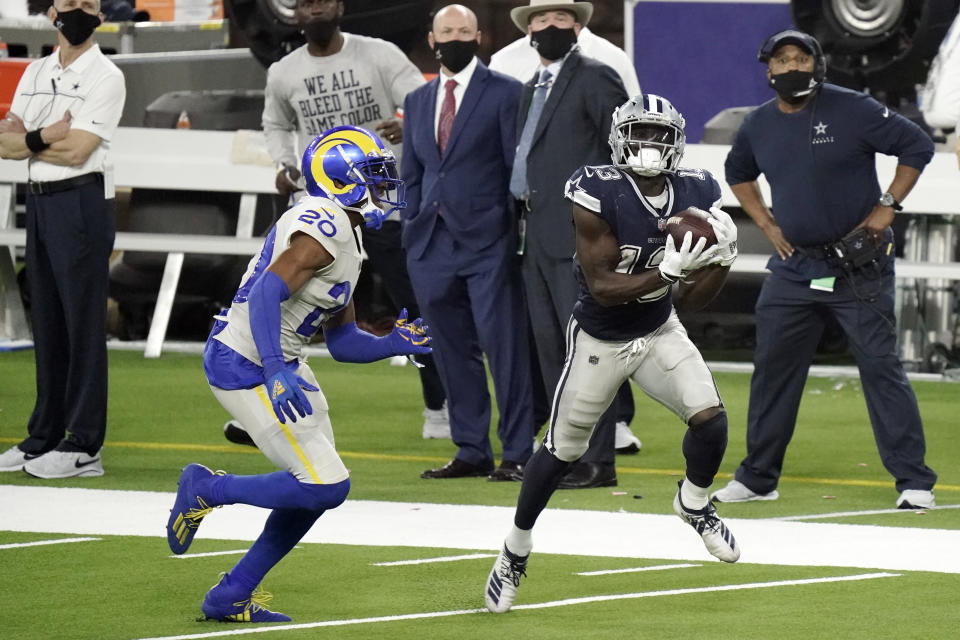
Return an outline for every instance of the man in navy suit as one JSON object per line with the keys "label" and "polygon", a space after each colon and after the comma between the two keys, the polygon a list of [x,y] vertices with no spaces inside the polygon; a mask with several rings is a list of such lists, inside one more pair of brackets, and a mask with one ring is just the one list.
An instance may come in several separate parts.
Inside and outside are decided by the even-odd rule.
{"label": "man in navy suit", "polygon": [[[431,328],[433,352],[447,395],[452,439],[459,451],[444,467],[423,471],[422,478],[486,476],[495,481],[517,481],[531,452],[534,432],[527,321],[516,254],[515,217],[508,188],[516,142],[516,122],[521,83],[487,68],[475,56],[481,38],[475,14],[463,5],[450,5],[437,12],[428,39],[442,66],[437,78],[406,96],[404,111],[402,173],[407,189],[407,206],[403,214],[402,244],[407,253],[407,264],[421,312]],[[489,436],[491,411],[483,354],[489,362],[501,418],[497,430],[503,449],[501,464],[496,470]]]}

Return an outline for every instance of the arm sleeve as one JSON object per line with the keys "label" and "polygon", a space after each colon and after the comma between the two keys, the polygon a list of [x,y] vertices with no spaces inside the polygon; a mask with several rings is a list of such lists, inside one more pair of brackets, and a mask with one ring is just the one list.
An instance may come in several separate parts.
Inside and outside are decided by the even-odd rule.
{"label": "arm sleeve", "polygon": [[299,168],[299,160],[296,148],[296,127],[297,119],[296,114],[283,92],[282,79],[276,63],[268,69],[262,124],[267,148],[270,156],[275,163],[293,166]]}
{"label": "arm sleeve", "polygon": [[741,126],[736,135],[734,143],[729,151],[724,165],[726,182],[731,185],[755,181],[761,173],[755,158],[747,131],[747,126],[750,121],[748,117]]}
{"label": "arm sleeve", "polygon": [[511,81],[508,86],[508,94],[506,98],[500,101],[499,112],[501,142],[503,157],[508,179],[512,172],[514,160],[516,154],[517,140],[516,123],[518,114],[520,97],[523,85],[517,81]]}
{"label": "arm sleeve", "polygon": [[564,190],[564,197],[568,200],[595,214],[600,215],[601,211],[601,203],[600,199],[590,193],[593,181],[587,174],[583,166],[574,172],[566,183]]}
{"label": "arm sleeve", "polygon": [[26,109],[29,99],[26,95],[26,88],[33,84],[37,69],[37,61],[27,66],[18,83],[10,105],[9,112],[14,114],[23,119],[28,130],[32,129],[31,123],[25,120],[26,113]]}
{"label": "arm sleeve", "polygon": [[413,131],[415,119],[423,119],[424,115],[410,109],[411,100],[409,95],[404,104],[403,137],[401,163],[401,174],[405,184],[407,206],[401,213],[401,218],[405,220],[416,215],[419,211],[420,206],[423,170],[423,166],[418,157],[413,142],[415,135]]}
{"label": "arm sleeve", "polygon": [[931,138],[919,126],[868,96],[856,95],[859,105],[856,117],[857,121],[862,123],[863,139],[870,148],[883,154],[897,156],[899,164],[906,165],[921,171],[932,158],[934,153],[934,145]]}

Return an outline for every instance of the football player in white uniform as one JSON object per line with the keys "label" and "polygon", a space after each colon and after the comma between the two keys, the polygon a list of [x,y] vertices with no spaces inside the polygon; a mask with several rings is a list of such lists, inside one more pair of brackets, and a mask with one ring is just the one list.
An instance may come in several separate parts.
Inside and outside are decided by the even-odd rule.
{"label": "football player in white uniform", "polygon": [[[576,234],[575,270],[581,288],[567,331],[567,359],[554,397],[552,416],[542,447],[532,456],[525,469],[514,522],[484,587],[487,609],[501,614],[511,608],[532,547],[532,528],[569,465],[584,453],[597,420],[624,381],[630,380],[678,416],[687,426],[682,448],[687,470],[673,501],[674,512],[698,532],[710,553],[724,562],[736,562],[741,550],[709,501],[707,492],[722,461],[727,441],[727,418],[712,375],[676,315],[671,296],[673,284],[679,283],[678,305],[697,309],[716,296],[736,255],[736,228],[729,216],[719,208],[720,186],[707,170],[678,168],[685,147],[684,119],[668,101],[656,95],[637,95],[615,110],[610,133],[613,164],[578,168],[566,185],[566,197],[572,202]],[[678,249],[666,229],[667,218],[690,207],[708,210],[719,243],[705,249],[705,238],[693,244],[689,231]]]}
{"label": "football player in white uniform", "polygon": [[240,503],[273,509],[260,536],[245,556],[208,591],[201,607],[207,618],[240,622],[277,622],[291,619],[265,608],[266,598],[258,586],[265,574],[291,550],[323,512],[344,502],[350,487],[349,474],[335,450],[327,402],[302,354],[303,347],[322,326],[330,354],[338,361],[369,362],[393,356],[430,353],[429,336],[420,319],[408,323],[404,309],[390,334],[380,338],[357,329],[352,299],[362,263],[361,223],[377,227],[393,210],[404,207],[404,184],[398,177],[395,158],[376,135],[359,127],[343,126],[328,130],[309,144],[301,162],[309,194],[281,216],[266,238],[260,253],[252,258],[229,310],[217,317],[204,352],[204,369],[215,397],[245,428],[257,446],[282,471],[254,476],[236,476],[193,463],[183,469],[167,527],[168,544],[176,555],[186,552],[203,518],[216,506]]}

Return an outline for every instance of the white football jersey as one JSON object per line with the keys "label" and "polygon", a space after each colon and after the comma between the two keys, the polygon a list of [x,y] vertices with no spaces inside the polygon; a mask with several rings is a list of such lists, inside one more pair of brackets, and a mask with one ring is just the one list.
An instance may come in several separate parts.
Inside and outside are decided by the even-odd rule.
{"label": "white football jersey", "polygon": [[252,287],[278,256],[289,247],[292,236],[297,232],[305,233],[319,242],[335,258],[331,264],[314,272],[310,280],[281,304],[281,332],[280,339],[284,360],[288,361],[300,358],[303,347],[330,317],[341,310],[349,303],[356,286],[362,263],[362,243],[360,230],[353,227],[347,214],[337,203],[326,198],[307,196],[283,214],[268,234],[259,253],[251,258],[246,273],[226,315],[227,326],[215,338],[257,365],[262,365],[251,331],[247,298]]}

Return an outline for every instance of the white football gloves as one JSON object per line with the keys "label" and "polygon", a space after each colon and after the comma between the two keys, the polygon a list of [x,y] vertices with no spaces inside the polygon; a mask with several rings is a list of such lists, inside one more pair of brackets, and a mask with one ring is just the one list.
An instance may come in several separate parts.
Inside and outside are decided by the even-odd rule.
{"label": "white football gloves", "polygon": [[731,217],[722,209],[712,206],[709,211],[711,217],[707,219],[713,228],[718,240],[717,246],[719,250],[716,255],[714,262],[726,267],[730,266],[735,260],[738,254],[737,247],[737,229]]}
{"label": "white football gloves", "polygon": [[672,283],[677,281],[688,273],[696,270],[716,259],[718,245],[705,250],[706,238],[700,238],[694,246],[692,232],[686,232],[681,247],[677,250],[672,236],[667,234],[664,256],[658,267],[663,280]]}

